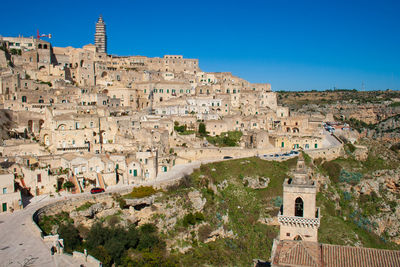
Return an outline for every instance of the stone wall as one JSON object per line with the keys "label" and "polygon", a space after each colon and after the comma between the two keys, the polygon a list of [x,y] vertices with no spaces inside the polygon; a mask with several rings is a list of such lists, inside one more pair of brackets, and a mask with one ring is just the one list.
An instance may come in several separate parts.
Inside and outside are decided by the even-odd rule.
{"label": "stone wall", "polygon": [[278,148],[254,149],[246,149],[238,147],[214,148],[184,148],[180,149],[176,148],[175,151],[177,153],[178,157],[193,161],[202,160],[209,160],[222,159],[227,156],[235,158],[251,157],[259,155],[273,153],[278,152],[281,150]]}
{"label": "stone wall", "polygon": [[323,148],[319,149],[307,150],[306,153],[313,159],[318,158],[322,158],[328,160],[328,161],[333,160],[339,157],[344,155],[344,153],[343,146],[336,146],[338,147]]}

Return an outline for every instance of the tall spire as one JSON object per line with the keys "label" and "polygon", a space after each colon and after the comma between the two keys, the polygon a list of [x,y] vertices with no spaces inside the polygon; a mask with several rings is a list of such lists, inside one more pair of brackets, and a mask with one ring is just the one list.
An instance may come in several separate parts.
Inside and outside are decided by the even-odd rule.
{"label": "tall spire", "polygon": [[107,53],[107,43],[106,26],[104,21],[102,15],[100,15],[96,24],[95,43],[96,48],[97,46],[97,51],[101,53]]}

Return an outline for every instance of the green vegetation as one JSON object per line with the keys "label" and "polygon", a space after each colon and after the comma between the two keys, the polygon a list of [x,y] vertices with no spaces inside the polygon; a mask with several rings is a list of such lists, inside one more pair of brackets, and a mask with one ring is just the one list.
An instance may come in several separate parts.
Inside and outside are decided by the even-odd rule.
{"label": "green vegetation", "polygon": [[391,102],[393,103],[389,104],[389,107],[400,107],[400,102]]}
{"label": "green vegetation", "polygon": [[199,223],[203,221],[204,221],[204,215],[202,213],[198,212],[194,213],[194,214],[192,213],[186,214],[183,219],[183,226],[188,227],[190,225],[196,225],[194,224]]}
{"label": "green vegetation", "polygon": [[38,223],[39,227],[41,228],[45,235],[47,235],[51,234],[53,226],[59,226],[65,223],[73,223],[73,220],[68,216],[70,215],[66,212],[62,212],[57,214],[47,216],[47,215],[40,217],[40,219]]}
{"label": "green vegetation", "polygon": [[339,178],[342,167],[337,163],[333,161],[327,161],[329,162],[324,162],[321,167],[322,167],[322,169],[326,171],[329,177],[332,182],[337,183],[339,182]]}
{"label": "green vegetation", "polygon": [[156,227],[152,224],[145,224],[138,228],[134,225],[130,225],[127,230],[118,226],[108,227],[99,222],[92,226],[86,235],[85,239],[82,238],[77,228],[71,223],[62,224],[59,229],[59,234],[64,240],[65,250],[68,252],[75,250],[83,251],[83,249],[87,249],[89,254],[102,261],[103,266],[121,265],[126,266],[176,266],[174,257],[167,257],[165,247],[165,243],[159,236]]}
{"label": "green vegetation", "polygon": [[40,81],[40,84],[46,84],[50,87],[52,87],[52,83],[50,82],[48,82]]}
{"label": "green vegetation", "polygon": [[205,136],[207,135],[206,126],[204,123],[199,123],[199,125],[198,132],[200,136]]}
{"label": "green vegetation", "polygon": [[207,136],[206,138],[209,143],[222,147],[231,147],[238,146],[239,144],[240,139],[242,136],[242,132],[240,131],[227,131],[229,132],[225,132],[221,133],[221,135],[213,137],[211,136]]}
{"label": "green vegetation", "polygon": [[174,130],[180,134],[181,135],[186,135],[193,134],[196,132],[192,130],[187,130],[187,125],[178,125],[180,124],[176,121],[175,120]]}
{"label": "green vegetation", "polygon": [[11,49],[10,50],[10,54],[13,55],[21,55],[21,51],[22,50],[13,48]]}
{"label": "green vegetation", "polygon": [[66,181],[63,185],[62,187],[65,189],[69,190],[75,187],[74,183],[73,183],[70,181]]}
{"label": "green vegetation", "polygon": [[87,202],[81,206],[76,208],[76,211],[83,211],[89,209],[93,204],[94,206],[94,203],[88,202]]}
{"label": "green vegetation", "polygon": [[151,186],[141,186],[139,187],[134,187],[132,190],[132,192],[123,196],[125,198],[142,198],[147,197],[153,195],[158,192]]}
{"label": "green vegetation", "polygon": [[356,148],[353,144],[349,143],[345,144],[345,149],[347,150],[351,153],[353,153],[356,149]]}

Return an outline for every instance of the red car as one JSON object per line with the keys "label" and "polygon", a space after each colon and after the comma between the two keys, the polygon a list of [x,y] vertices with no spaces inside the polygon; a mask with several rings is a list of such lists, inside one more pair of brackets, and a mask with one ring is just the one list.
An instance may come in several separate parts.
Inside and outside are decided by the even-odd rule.
{"label": "red car", "polygon": [[102,188],[92,188],[90,191],[91,194],[95,194],[104,192],[106,191]]}

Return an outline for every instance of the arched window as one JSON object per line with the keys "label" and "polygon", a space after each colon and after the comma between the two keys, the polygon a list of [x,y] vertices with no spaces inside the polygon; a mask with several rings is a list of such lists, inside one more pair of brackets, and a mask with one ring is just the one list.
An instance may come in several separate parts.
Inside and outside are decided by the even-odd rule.
{"label": "arched window", "polygon": [[303,217],[303,205],[304,207],[303,201],[299,196],[297,199],[296,197],[295,204],[295,216],[299,217]]}
{"label": "arched window", "polygon": [[300,235],[297,235],[294,239],[294,240],[299,241],[303,240],[302,239]]}

